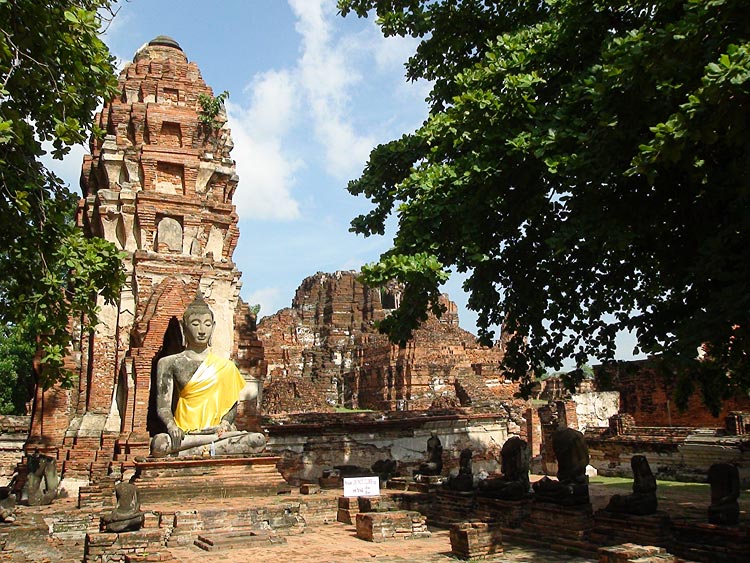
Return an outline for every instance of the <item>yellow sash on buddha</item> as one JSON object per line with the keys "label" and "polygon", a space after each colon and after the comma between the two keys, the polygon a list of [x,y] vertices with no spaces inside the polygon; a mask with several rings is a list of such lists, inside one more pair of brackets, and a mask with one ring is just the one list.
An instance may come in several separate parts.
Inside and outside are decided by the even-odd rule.
{"label": "yellow sash on buddha", "polygon": [[210,352],[190,380],[181,391],[174,414],[174,418],[178,427],[187,432],[218,426],[222,418],[238,400],[241,391],[245,385],[245,381],[232,361],[218,356]]}

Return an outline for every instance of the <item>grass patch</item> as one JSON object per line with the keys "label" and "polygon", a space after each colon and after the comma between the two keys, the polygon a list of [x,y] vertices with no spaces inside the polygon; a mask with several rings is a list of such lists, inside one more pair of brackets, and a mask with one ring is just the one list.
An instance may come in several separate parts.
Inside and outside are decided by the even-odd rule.
{"label": "grass patch", "polygon": [[[657,489],[658,493],[671,492],[675,494],[688,493],[693,493],[705,495],[709,495],[710,485],[705,483],[657,480]],[[602,485],[608,488],[617,489],[632,489],[633,478],[621,477],[611,477],[598,475],[598,476],[590,478],[590,483],[595,484]],[[660,494],[658,498],[664,498]]]}

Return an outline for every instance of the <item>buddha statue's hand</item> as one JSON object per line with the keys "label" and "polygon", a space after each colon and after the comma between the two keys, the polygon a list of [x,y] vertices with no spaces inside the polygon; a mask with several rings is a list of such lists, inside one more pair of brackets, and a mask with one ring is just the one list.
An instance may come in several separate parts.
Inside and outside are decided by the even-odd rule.
{"label": "buddha statue's hand", "polygon": [[229,422],[223,419],[217,429],[218,436],[220,437],[225,433],[234,430],[234,425]]}
{"label": "buddha statue's hand", "polygon": [[167,431],[170,437],[173,450],[176,450],[181,444],[185,434],[184,431],[175,424],[168,425]]}

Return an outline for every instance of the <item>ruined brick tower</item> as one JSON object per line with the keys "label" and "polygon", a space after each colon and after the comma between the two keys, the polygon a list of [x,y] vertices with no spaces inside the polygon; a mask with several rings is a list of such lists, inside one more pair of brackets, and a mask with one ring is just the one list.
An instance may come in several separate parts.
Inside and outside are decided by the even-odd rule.
{"label": "ruined brick tower", "polygon": [[189,62],[179,45],[172,39],[161,35],[140,49],[119,76],[120,96],[105,104],[97,123],[107,133],[102,140],[91,139],[91,155],[84,158],[81,184],[83,193],[77,220],[87,234],[104,237],[124,251],[127,280],[118,305],[101,304],[100,323],[93,334],[81,335],[68,367],[80,376],[75,389],[67,390],[56,388],[37,395],[29,445],[56,455],[66,474],[88,478],[106,470],[113,459],[124,460],[147,453],[149,435],[157,426],[151,393],[157,359],[182,349],[177,321],[200,288],[217,317],[212,349],[225,356],[237,351],[234,335],[238,308],[240,274],[232,260],[239,233],[232,199],[238,180],[230,153],[233,146],[223,111],[213,124],[201,122],[200,94],[212,96],[195,63]]}

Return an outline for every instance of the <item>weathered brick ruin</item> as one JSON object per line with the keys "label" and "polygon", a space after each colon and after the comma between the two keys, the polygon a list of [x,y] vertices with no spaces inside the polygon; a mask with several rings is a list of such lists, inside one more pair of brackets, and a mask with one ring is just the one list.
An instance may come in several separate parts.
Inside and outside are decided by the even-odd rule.
{"label": "weathered brick ruin", "polygon": [[501,401],[511,400],[518,389],[516,384],[505,381],[498,367],[504,354],[501,347],[488,348],[478,345],[474,336],[458,326],[457,306],[443,294],[441,301],[447,311],[439,318],[432,316],[421,326],[403,349],[391,344],[385,336],[378,333],[374,325],[398,305],[400,294],[397,287],[374,289],[364,286],[350,270],[330,274],[319,273],[305,279],[297,290],[291,306],[261,320],[258,326],[258,336],[262,340],[269,371],[264,394],[264,413],[324,411],[333,406],[390,411],[401,410],[424,410],[434,406],[458,404],[476,409],[497,409]]}
{"label": "weathered brick ruin", "polygon": [[[714,417],[704,404],[699,392],[692,394],[684,411],[678,410],[673,397],[674,385],[655,359],[632,361],[595,367],[596,379],[588,382],[574,394],[560,393],[556,382],[548,380],[539,396],[551,400],[549,404],[529,411],[529,432],[532,455],[540,455],[538,470],[554,470],[554,458],[548,446],[549,438],[558,424],[562,423],[584,431],[591,455],[591,464],[603,475],[629,476],[631,472],[630,461],[633,455],[643,455],[652,461],[652,469],[659,479],[672,479],[688,481],[705,481],[708,469],[713,463],[722,462],[734,463],[741,467],[740,478],[743,483],[750,483],[747,437],[750,429],[746,424],[750,419],[750,401],[747,397],[737,396],[727,399],[718,415]],[[537,429],[541,431],[538,436],[532,435]]]}
{"label": "weathered brick ruin", "polygon": [[680,412],[674,401],[675,384],[653,359],[627,362],[617,362],[613,364],[602,366],[597,369],[597,379],[606,381],[607,387],[619,391],[621,399],[621,412],[633,416],[639,426],[723,427],[725,419],[731,411],[750,411],[750,398],[746,395],[726,398],[718,415],[714,417],[703,402],[699,388],[690,396],[686,409]]}
{"label": "weathered brick ruin", "polygon": [[151,390],[157,359],[182,349],[178,319],[199,288],[214,311],[216,324],[211,348],[221,355],[236,354],[246,376],[261,376],[264,368],[259,342],[253,336],[254,318],[239,300],[240,274],[231,258],[240,236],[232,199],[238,180],[230,154],[233,144],[223,111],[210,124],[200,120],[200,95],[213,96],[195,63],[189,62],[179,45],[171,38],[160,36],[138,51],[119,76],[120,95],[105,104],[96,122],[106,133],[103,139],[91,138],[91,155],[84,158],[81,184],[83,192],[77,221],[87,235],[104,237],[123,251],[127,282],[116,305],[101,302],[100,322],[92,334],[77,334],[75,350],[68,359],[68,367],[79,377],[73,389],[56,388],[36,394],[28,450],[37,448],[56,456],[64,474],[85,479],[106,473],[113,460],[122,461],[147,452],[149,437],[158,427]]}

